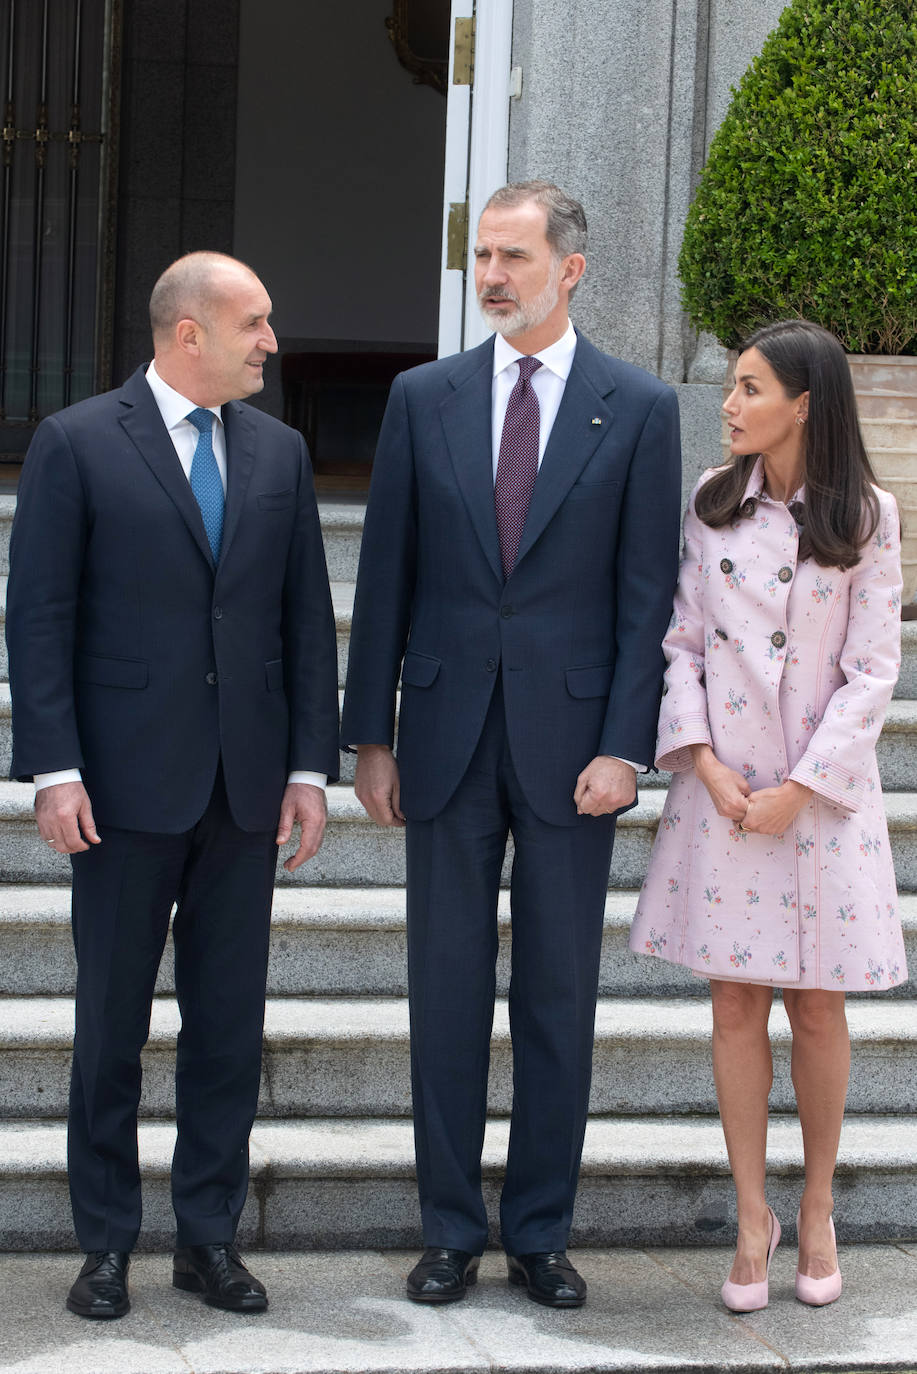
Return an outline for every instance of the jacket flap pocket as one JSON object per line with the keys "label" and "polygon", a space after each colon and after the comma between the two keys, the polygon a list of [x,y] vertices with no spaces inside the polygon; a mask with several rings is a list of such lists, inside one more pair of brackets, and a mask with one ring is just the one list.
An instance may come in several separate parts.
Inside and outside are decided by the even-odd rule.
{"label": "jacket flap pocket", "polygon": [[433,683],[437,676],[441,665],[441,660],[409,650],[404,657],[402,668],[402,683],[409,686],[428,687]]}
{"label": "jacket flap pocket", "polygon": [[265,510],[274,510],[289,507],[293,505],[296,493],[292,488],[277,492],[257,494],[257,503],[259,508]]}
{"label": "jacket flap pocket", "polygon": [[149,680],[149,667],[147,661],[80,654],[76,660],[76,677],[78,681],[98,685],[137,690],[146,688]]}
{"label": "jacket flap pocket", "polygon": [[283,685],[283,663],[282,659],[279,659],[265,662],[266,681],[268,691],[273,691],[282,689]]}
{"label": "jacket flap pocket", "polygon": [[612,676],[612,664],[571,668],[566,670],[566,684],[569,694],[575,698],[607,697],[610,691]]}

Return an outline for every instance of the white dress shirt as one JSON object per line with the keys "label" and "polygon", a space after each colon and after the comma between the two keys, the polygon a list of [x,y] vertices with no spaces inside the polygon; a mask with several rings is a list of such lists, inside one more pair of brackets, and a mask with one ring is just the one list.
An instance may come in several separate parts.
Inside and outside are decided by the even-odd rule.
{"label": "white dress shirt", "polygon": [[[200,432],[187,418],[188,414],[197,408],[195,404],[176,391],[161,378],[152,361],[145,375],[186,478],[190,481],[191,467]],[[225,496],[227,488],[227,461],[225,436],[220,407],[209,407],[214,417],[212,444]],[[69,769],[37,774],[34,779],[36,792],[47,786],[82,780],[80,769]],[[305,783],[325,788],[327,784],[327,774],[301,770],[290,772],[288,783]]]}
{"label": "white dress shirt", "polygon": [[[567,379],[572,367],[577,341],[573,323],[568,321],[567,329],[560,339],[533,355],[543,364],[532,374],[531,383],[538,399],[540,419],[538,457],[539,470],[562,399]],[[519,361],[522,356],[499,332],[495,336],[493,368],[492,411],[492,455],[494,481],[497,471],[501,439],[509,396],[519,377]],[[622,759],[640,773],[648,771],[645,765]]]}

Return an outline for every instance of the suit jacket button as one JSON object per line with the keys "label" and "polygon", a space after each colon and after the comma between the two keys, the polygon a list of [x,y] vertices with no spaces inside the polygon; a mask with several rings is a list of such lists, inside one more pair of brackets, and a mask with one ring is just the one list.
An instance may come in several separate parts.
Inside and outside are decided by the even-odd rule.
{"label": "suit jacket button", "polygon": [[776,648],[780,649],[785,646],[787,637],[785,633],[778,630],[773,633],[770,638],[772,645]]}
{"label": "suit jacket button", "polygon": [[732,572],[734,568],[733,562],[727,558],[723,558],[720,563],[720,569],[724,574],[728,574]]}
{"label": "suit jacket button", "polygon": [[219,620],[222,618],[223,614],[222,608],[218,606],[213,608],[213,615],[214,619]]}
{"label": "suit jacket button", "polygon": [[784,566],[779,569],[777,576],[780,582],[783,583],[787,583],[791,581],[793,576],[793,570],[788,566]]}
{"label": "suit jacket button", "polygon": [[514,615],[514,611],[513,607],[509,605],[501,606],[500,614],[502,618],[506,619],[510,618]]}
{"label": "suit jacket button", "polygon": [[207,673],[205,680],[208,685],[216,685],[218,678],[216,672],[211,671]]}
{"label": "suit jacket button", "polygon": [[728,638],[727,632],[719,628],[718,627],[715,631],[716,636],[725,642]]}
{"label": "suit jacket button", "polygon": [[497,660],[490,658],[485,663],[485,669],[489,672],[495,672],[497,668]]}

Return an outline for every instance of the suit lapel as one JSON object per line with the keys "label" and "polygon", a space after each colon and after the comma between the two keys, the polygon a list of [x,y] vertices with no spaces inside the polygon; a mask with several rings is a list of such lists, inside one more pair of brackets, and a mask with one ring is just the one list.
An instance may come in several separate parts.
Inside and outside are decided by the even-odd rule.
{"label": "suit lapel", "polygon": [[538,473],[517,556],[516,566],[541,535],[600,443],[607,436],[614,414],[605,400],[615,387],[609,368],[601,353],[579,333],[576,350],[561,402]]}
{"label": "suit lapel", "polygon": [[495,515],[492,446],[493,339],[459,357],[449,379],[453,390],[440,405],[440,414],[447,445],[457,482],[483,550],[498,580],[502,583],[503,575]]}
{"label": "suit lapel", "polygon": [[229,402],[222,407],[227,453],[227,496],[221,552],[221,562],[225,559],[238,525],[246,494],[255,463],[255,427],[251,418],[237,402]]}
{"label": "suit lapel", "polygon": [[174,503],[205,558],[212,567],[213,560],[200,509],[183,471],[175,449],[144,375],[144,368],[139,368],[123,387],[120,399],[125,412],[119,417],[122,426],[162,487]]}

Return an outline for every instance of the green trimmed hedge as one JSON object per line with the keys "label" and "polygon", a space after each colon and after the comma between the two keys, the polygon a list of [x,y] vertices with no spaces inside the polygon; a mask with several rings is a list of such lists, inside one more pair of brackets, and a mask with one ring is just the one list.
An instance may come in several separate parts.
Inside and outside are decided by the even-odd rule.
{"label": "green trimmed hedge", "polygon": [[807,317],[834,332],[851,353],[917,354],[917,0],[792,0],[741,81],[711,148],[687,221],[679,262],[683,305],[695,326],[712,332],[725,346],[734,347],[761,322],[788,317]]}

